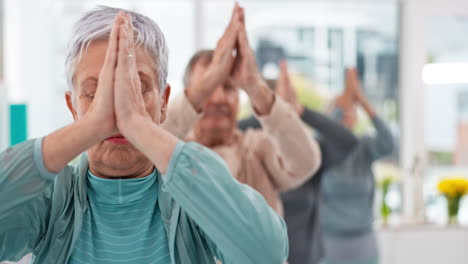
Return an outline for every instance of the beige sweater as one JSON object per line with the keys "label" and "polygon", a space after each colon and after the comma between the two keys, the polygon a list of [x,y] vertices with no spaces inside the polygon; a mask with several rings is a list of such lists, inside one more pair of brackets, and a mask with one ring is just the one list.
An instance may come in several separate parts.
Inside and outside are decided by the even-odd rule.
{"label": "beige sweater", "polygon": [[[291,107],[277,96],[271,111],[268,115],[256,117],[262,123],[263,130],[247,130],[246,132],[236,131],[234,143],[226,146],[218,146],[213,148],[226,162],[233,175],[239,182],[249,185],[262,194],[270,206],[276,210],[279,214],[283,215],[282,204],[278,193],[298,187],[310,178],[319,168],[321,161],[321,154],[318,143],[312,138],[297,115]],[[188,141],[196,141],[191,131],[194,124],[201,116],[196,111],[183,93],[172,101],[168,108],[168,119],[164,122],[163,126],[178,137]]]}

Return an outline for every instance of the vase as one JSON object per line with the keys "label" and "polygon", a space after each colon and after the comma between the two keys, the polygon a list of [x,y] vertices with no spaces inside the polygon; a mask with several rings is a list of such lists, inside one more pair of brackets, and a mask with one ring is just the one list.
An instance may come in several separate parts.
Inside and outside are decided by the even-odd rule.
{"label": "vase", "polygon": [[382,197],[381,206],[380,210],[383,224],[385,226],[389,225],[388,224],[388,219],[391,213],[391,209],[387,202],[387,197],[389,190],[390,183],[386,183],[388,184],[383,184],[382,191]]}
{"label": "vase", "polygon": [[456,195],[458,196],[446,196],[447,202],[448,221],[449,225],[457,225],[458,214],[460,205],[460,203],[462,196],[460,195]]}

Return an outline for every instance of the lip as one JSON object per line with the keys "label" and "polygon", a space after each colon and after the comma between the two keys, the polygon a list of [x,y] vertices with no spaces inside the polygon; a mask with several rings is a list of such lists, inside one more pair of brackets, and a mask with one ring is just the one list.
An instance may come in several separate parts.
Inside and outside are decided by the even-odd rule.
{"label": "lip", "polygon": [[231,112],[229,110],[216,108],[208,108],[206,112],[204,113],[206,114],[218,116],[224,116],[229,117],[231,116]]}
{"label": "lip", "polygon": [[127,139],[121,135],[114,135],[106,139],[106,141],[114,144],[127,144],[129,143]]}

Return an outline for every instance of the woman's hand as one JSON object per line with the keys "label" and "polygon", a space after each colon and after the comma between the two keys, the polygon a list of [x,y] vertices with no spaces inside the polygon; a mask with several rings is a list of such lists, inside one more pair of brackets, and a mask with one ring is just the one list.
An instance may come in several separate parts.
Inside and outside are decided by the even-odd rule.
{"label": "woman's hand", "polygon": [[246,91],[256,112],[261,115],[265,115],[269,113],[274,102],[274,95],[273,93],[261,76],[257,66],[254,53],[249,44],[246,31],[244,10],[242,8],[240,11],[241,26],[238,32],[237,39],[237,51],[235,63],[232,74],[232,78],[235,85],[240,87]]}
{"label": "woman's hand", "polygon": [[118,133],[114,108],[114,88],[115,70],[117,62],[118,42],[118,38],[121,26],[123,22],[123,11],[116,16],[109,39],[107,50],[104,63],[99,75],[98,84],[94,98],[87,112],[84,117],[85,120],[90,120],[91,128],[95,128],[98,136],[98,142]]}
{"label": "woman's hand", "polygon": [[48,135],[43,139],[42,146],[42,152],[44,165],[47,170],[53,173],[56,173],[63,169],[71,160],[84,151],[113,135],[118,133],[116,122],[116,114],[114,110],[114,84],[115,70],[117,59],[118,37],[122,20],[122,12],[116,18],[109,38],[109,42],[103,66],[100,72],[97,90],[93,100],[85,115],[71,124]]}
{"label": "woman's hand", "polygon": [[132,129],[131,124],[136,120],[142,121],[147,120],[151,121],[151,118],[147,112],[142,94],[141,84],[136,65],[136,58],[133,29],[128,15],[123,15],[123,21],[120,27],[118,45],[117,65],[115,69],[114,96],[114,104],[118,130],[126,137]]}
{"label": "woman's hand", "polygon": [[300,117],[304,111],[304,107],[299,101],[296,92],[289,77],[288,69],[286,60],[280,60],[280,74],[276,86],[276,94],[282,98],[292,106],[298,114]]}
{"label": "woman's hand", "polygon": [[241,25],[240,20],[240,13],[242,8],[236,3],[228,26],[222,36],[219,40],[213,54],[213,57],[211,62],[207,69],[199,79],[190,83],[185,92],[188,99],[196,110],[201,113],[202,107],[205,102],[219,85],[226,81],[232,70],[235,58],[232,54],[236,47],[238,31]]}
{"label": "woman's hand", "polygon": [[364,110],[370,117],[374,117],[376,114],[376,112],[368,101],[363,92],[360,84],[358,74],[356,68],[352,68],[347,70],[347,83],[349,83],[350,88],[349,88],[352,94],[353,99],[357,104],[361,105]]}

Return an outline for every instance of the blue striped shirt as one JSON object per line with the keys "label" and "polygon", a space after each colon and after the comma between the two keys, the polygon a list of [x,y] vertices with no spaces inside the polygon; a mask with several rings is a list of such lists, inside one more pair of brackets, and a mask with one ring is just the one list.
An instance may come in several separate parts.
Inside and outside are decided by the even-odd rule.
{"label": "blue striped shirt", "polygon": [[84,216],[82,229],[79,238],[68,263],[73,264],[88,264],[97,263],[101,264],[112,263],[123,263],[146,264],[154,263],[161,264],[171,263],[169,253],[166,231],[163,224],[158,204],[157,171],[146,177],[135,179],[105,179],[97,177],[88,172],[88,197],[89,207]]}

